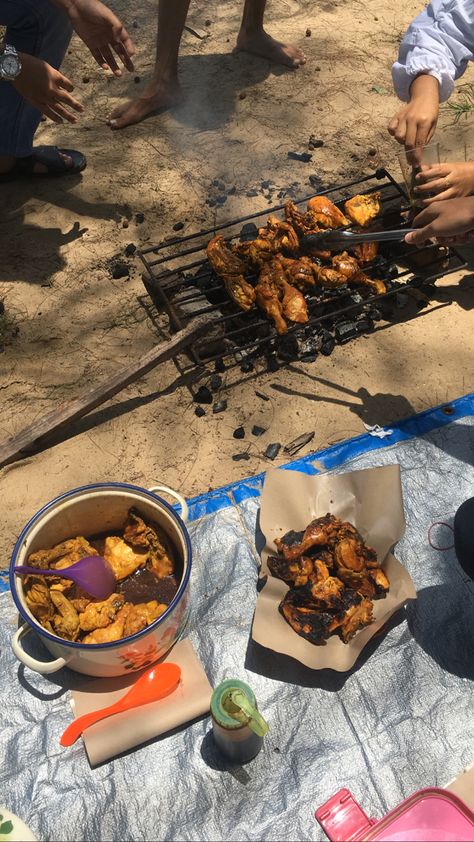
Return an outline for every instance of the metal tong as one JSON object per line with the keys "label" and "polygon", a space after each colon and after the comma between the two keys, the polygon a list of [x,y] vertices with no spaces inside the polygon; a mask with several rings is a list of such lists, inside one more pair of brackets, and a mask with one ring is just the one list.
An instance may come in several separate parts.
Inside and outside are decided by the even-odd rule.
{"label": "metal tong", "polygon": [[407,233],[417,229],[406,228],[394,230],[367,232],[354,232],[349,230],[331,229],[307,235],[300,240],[301,247],[307,246],[316,247],[320,250],[332,250],[349,247],[359,243],[370,242],[402,241]]}

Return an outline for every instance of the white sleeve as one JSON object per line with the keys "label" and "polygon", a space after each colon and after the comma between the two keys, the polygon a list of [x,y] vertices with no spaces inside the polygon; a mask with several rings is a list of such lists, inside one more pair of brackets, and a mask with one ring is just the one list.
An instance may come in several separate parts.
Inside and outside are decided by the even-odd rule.
{"label": "white sleeve", "polygon": [[440,87],[440,101],[446,101],[454,89],[454,80],[458,78],[465,72],[468,61],[473,60],[474,54],[474,0],[432,0],[426,8],[411,24],[400,45],[398,61],[393,65],[392,72],[393,83],[397,94],[404,102],[410,99],[409,89],[413,79],[421,73],[432,75],[438,80]]}

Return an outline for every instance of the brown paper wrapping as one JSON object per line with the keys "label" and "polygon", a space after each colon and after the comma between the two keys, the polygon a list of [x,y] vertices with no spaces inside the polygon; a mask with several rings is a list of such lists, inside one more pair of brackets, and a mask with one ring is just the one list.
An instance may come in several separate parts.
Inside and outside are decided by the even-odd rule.
{"label": "brown paper wrapping", "polygon": [[[405,527],[399,465],[391,465],[337,475],[325,474],[311,476],[291,470],[272,469],[267,472],[261,498],[260,517],[260,528],[267,541],[261,555],[261,576],[268,575],[267,582],[258,595],[252,633],[253,640],[264,647],[292,657],[311,669],[329,668],[342,672],[351,669],[366,644],[398,609],[408,600],[416,597],[416,592],[409,573],[391,553],[391,548],[404,535]],[[267,566],[267,557],[277,552],[274,540],[290,530],[304,530],[311,520],[328,512],[353,523],[367,543],[375,549],[379,560],[390,581],[390,591],[384,599],[374,600],[374,622],[357,633],[347,645],[336,635],[332,635],[324,645],[314,645],[294,632],[277,609],[288,587],[285,583],[271,575]]]}
{"label": "brown paper wrapping", "polygon": [[[185,639],[176,644],[165,660],[181,666],[181,680],[177,689],[167,697],[147,705],[114,715],[95,724],[84,732],[83,738],[90,763],[94,766],[209,712],[212,688],[190,641]],[[109,706],[119,700],[137,679],[138,673],[125,676],[107,679],[95,679],[86,685],[84,690],[72,692],[75,717]]]}

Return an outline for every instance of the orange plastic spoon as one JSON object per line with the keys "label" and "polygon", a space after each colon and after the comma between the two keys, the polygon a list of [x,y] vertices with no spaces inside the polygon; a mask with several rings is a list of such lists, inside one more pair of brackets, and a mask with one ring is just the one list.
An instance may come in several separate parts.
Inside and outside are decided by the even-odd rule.
{"label": "orange plastic spoon", "polygon": [[181,670],[179,666],[173,663],[166,662],[154,666],[141,676],[122,698],[112,705],[79,717],[66,729],[60,739],[60,744],[65,747],[73,745],[74,743],[88,727],[103,719],[118,713],[146,704],[156,701],[172,693],[178,686],[181,675]]}

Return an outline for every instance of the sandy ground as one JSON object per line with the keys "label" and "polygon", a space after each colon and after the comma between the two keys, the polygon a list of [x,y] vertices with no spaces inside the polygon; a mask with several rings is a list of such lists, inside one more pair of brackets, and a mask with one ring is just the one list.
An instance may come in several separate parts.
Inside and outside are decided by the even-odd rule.
{"label": "sandy ground", "polygon": [[[268,28],[273,35],[299,43],[307,53],[307,66],[290,73],[257,58],[231,53],[240,17],[240,4],[228,1],[193,3],[188,23],[201,30],[210,18],[209,36],[201,40],[185,32],[180,67],[187,100],[182,106],[120,133],[111,133],[104,121],[111,107],[143,87],[154,53],[155,2],[141,0],[133,3],[112,2],[132,32],[137,46],[136,76],[115,80],[95,69],[86,48],[74,38],[64,68],[88,110],[77,127],[40,126],[37,141],[82,149],[90,162],[83,178],[2,186],[0,218],[0,291],[9,317],[4,352],[0,355],[2,403],[0,437],[6,438],[60,403],[72,399],[149,350],[158,338],[147,307],[139,259],[130,258],[130,278],[112,280],[109,263],[130,241],[143,248],[171,235],[174,222],[184,222],[183,235],[268,206],[259,183],[268,179],[279,190],[293,184],[298,197],[310,193],[308,176],[315,173],[326,183],[368,173],[383,164],[397,173],[396,148],[384,129],[398,102],[391,92],[390,68],[405,27],[424,4],[407,0],[391,5],[378,0],[355,1],[269,0]],[[336,350],[330,357],[245,380],[231,390],[221,389],[229,404],[225,413],[196,418],[189,390],[181,385],[173,362],[164,365],[73,426],[54,446],[2,470],[3,527],[0,533],[0,566],[7,564],[15,536],[40,505],[66,489],[94,481],[123,480],[145,485],[160,479],[189,496],[263,470],[269,463],[262,455],[269,441],[284,443],[307,430],[315,430],[314,450],[364,431],[363,422],[386,424],[473,390],[473,354],[471,310],[474,305],[473,275],[468,271],[441,281],[433,308]],[[218,209],[205,204],[215,177],[237,189]],[[305,151],[311,133],[325,141],[309,165],[287,159],[288,150]],[[231,432],[242,423],[247,431],[245,442],[236,442]],[[269,429],[259,440],[248,433],[253,423]],[[249,446],[250,461],[234,462],[231,456]],[[473,126],[464,123],[460,134],[463,143]],[[266,403],[255,395],[256,387],[271,398]],[[146,218],[141,225],[134,220],[139,210]]]}

